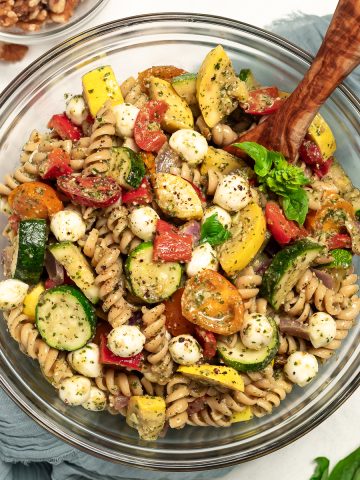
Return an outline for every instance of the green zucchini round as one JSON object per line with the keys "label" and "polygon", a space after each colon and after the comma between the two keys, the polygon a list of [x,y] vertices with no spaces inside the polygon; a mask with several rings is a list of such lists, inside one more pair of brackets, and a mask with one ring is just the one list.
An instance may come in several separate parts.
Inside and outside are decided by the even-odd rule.
{"label": "green zucchini round", "polygon": [[269,345],[259,350],[252,350],[244,346],[239,335],[236,345],[233,347],[229,347],[225,344],[221,342],[217,342],[217,349],[220,356],[226,365],[230,366],[239,371],[246,372],[251,372],[263,370],[274,358],[279,348],[279,337],[278,328],[274,319],[268,318],[269,321],[273,329],[273,334]]}
{"label": "green zucchini round", "polygon": [[74,287],[68,285],[64,285],[49,289],[42,293],[36,308],[36,325],[43,340],[51,347],[60,350],[71,351],[76,350],[84,346],[94,336],[96,325],[96,318],[95,311],[91,304],[84,294]]}

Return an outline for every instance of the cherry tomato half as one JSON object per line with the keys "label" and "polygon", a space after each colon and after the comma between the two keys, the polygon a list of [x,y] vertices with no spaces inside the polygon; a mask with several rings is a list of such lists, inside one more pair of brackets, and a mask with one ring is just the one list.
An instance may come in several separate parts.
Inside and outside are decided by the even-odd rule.
{"label": "cherry tomato half", "polygon": [[341,233],[341,232],[345,225],[345,221],[348,215],[351,219],[355,219],[354,209],[351,203],[341,198],[335,194],[331,194],[319,210],[309,213],[306,218],[305,227],[313,231]]}
{"label": "cherry tomato half", "polygon": [[265,214],[267,226],[270,232],[276,241],[281,245],[285,245],[289,243],[294,240],[307,236],[308,232],[304,228],[300,227],[293,221],[287,219],[279,205],[276,202],[270,201],[266,204],[265,210]]}
{"label": "cherry tomato half", "polygon": [[171,65],[165,66],[154,66],[147,69],[143,71],[138,74],[138,79],[140,83],[141,89],[146,92],[148,88],[148,79],[152,76],[165,80],[169,81],[173,78],[186,72],[184,70],[179,68]]}
{"label": "cherry tomato half", "polygon": [[46,184],[41,182],[27,182],[15,188],[10,194],[8,200],[14,214],[17,214],[21,219],[40,218],[45,219],[63,209],[63,205],[56,192],[53,188]]}
{"label": "cherry tomato half", "polygon": [[134,140],[139,148],[147,152],[155,152],[159,151],[162,145],[166,142],[167,138],[163,131],[160,129],[160,124],[168,107],[165,101],[159,101],[151,100],[142,107],[137,116],[134,128]]}
{"label": "cherry tomato half", "polygon": [[117,202],[121,196],[121,188],[113,178],[105,176],[93,176],[70,175],[57,178],[57,187],[76,204],[98,208],[105,208]]}
{"label": "cherry tomato half", "polygon": [[185,288],[180,288],[167,300],[164,303],[165,307],[166,327],[169,332],[174,336],[185,334],[193,334],[194,330],[194,325],[190,322],[182,315],[181,304],[181,299]]}
{"label": "cherry tomato half", "polygon": [[278,88],[274,86],[271,87],[265,87],[250,91],[248,99],[241,105],[245,112],[249,114],[256,115],[266,115],[274,112],[279,109],[285,99],[281,97],[280,98]]}
{"label": "cherry tomato half", "polygon": [[185,288],[181,299],[182,313],[187,320],[211,332],[223,335],[229,335],[240,330],[243,321],[244,311],[244,306],[240,294],[234,285],[217,272],[210,270],[203,270],[186,282]]}

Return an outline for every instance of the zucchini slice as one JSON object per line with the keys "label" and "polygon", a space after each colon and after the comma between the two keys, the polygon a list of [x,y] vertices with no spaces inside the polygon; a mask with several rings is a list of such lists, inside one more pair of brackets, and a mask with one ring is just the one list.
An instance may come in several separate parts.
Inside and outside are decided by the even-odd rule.
{"label": "zucchini slice", "polygon": [[319,254],[323,250],[323,246],[307,239],[302,239],[287,247],[276,254],[264,275],[260,292],[260,294],[268,300],[275,310],[278,310],[284,302],[286,297],[303,274],[312,262]]}
{"label": "zucchini slice", "polygon": [[182,273],[182,269],[179,263],[171,262],[162,263],[153,261],[153,244],[150,242],[144,242],[131,251],[127,259],[125,267],[126,274],[131,286],[133,293],[147,303],[157,303],[171,296],[178,288],[181,281]]}
{"label": "zucchini slice", "polygon": [[221,342],[217,342],[217,346],[218,352],[226,365],[230,366],[239,371],[245,372],[250,371],[258,371],[263,369],[274,359],[279,347],[279,340],[278,329],[276,323],[273,319],[269,318],[269,321],[273,329],[273,333],[270,344],[260,350],[253,350],[245,347],[241,341],[240,337],[238,337],[238,341],[234,347],[229,347],[225,344]]}
{"label": "zucchini slice", "polygon": [[197,103],[196,94],[196,83],[197,75],[193,73],[185,73],[178,76],[172,78],[171,83],[174,89],[179,96],[185,100],[188,105],[193,105]]}
{"label": "zucchini slice", "polygon": [[18,234],[15,241],[15,250],[11,268],[13,278],[21,280],[29,284],[34,284],[38,283],[43,269],[48,231],[45,219],[31,219],[27,220],[20,220]]}
{"label": "zucchini slice", "polygon": [[78,287],[91,302],[95,304],[99,298],[99,289],[95,284],[95,276],[91,267],[87,260],[78,247],[69,241],[65,241],[50,246],[49,249],[55,258],[65,269],[70,278],[73,280]]}
{"label": "zucchini slice", "polygon": [[146,169],[143,161],[139,155],[128,147],[113,147],[111,151],[111,155],[109,175],[117,181],[122,186],[126,188],[138,188],[145,175]]}
{"label": "zucchini slice", "polygon": [[36,309],[36,324],[40,334],[44,341],[51,347],[60,350],[72,351],[81,348],[91,339],[95,332],[96,322],[96,317],[95,312],[92,306],[85,296],[78,290],[71,286],[65,285],[46,290],[40,297]]}

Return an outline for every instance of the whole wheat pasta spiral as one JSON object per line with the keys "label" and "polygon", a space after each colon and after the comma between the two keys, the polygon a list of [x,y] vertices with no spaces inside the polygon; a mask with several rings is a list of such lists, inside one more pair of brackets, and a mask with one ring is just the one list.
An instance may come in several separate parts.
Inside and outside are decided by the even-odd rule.
{"label": "whole wheat pasta spiral", "polygon": [[280,334],[279,337],[280,343],[278,351],[279,354],[284,355],[290,355],[290,354],[295,352],[296,351],[307,351],[307,343],[304,339],[285,334],[286,335]]}
{"label": "whole wheat pasta spiral", "polygon": [[188,416],[187,424],[192,426],[207,427],[211,426],[212,427],[229,427],[231,424],[231,417],[223,415],[219,412],[212,411],[208,406],[197,413],[194,413]]}
{"label": "whole wheat pasta spiral", "polygon": [[196,126],[201,134],[205,137],[207,141],[210,141],[212,137],[212,133],[211,130],[206,123],[202,115],[200,115],[195,122]]}
{"label": "whole wheat pasta spiral", "polygon": [[206,187],[206,191],[207,195],[209,195],[213,196],[215,193],[218,184],[222,177],[222,174],[213,169],[209,168],[207,172]]}
{"label": "whole wheat pasta spiral", "polygon": [[143,323],[142,332],[146,338],[144,349],[149,353],[147,356],[147,361],[149,364],[149,368],[147,372],[145,371],[144,376],[152,381],[156,381],[160,384],[167,383],[173,371],[173,362],[168,349],[169,342],[167,336],[167,331],[165,325],[165,314],[164,316],[165,305],[161,304],[150,309],[144,307],[142,308],[143,318],[142,316]]}
{"label": "whole wheat pasta spiral", "polygon": [[87,236],[78,242],[82,247],[85,255],[91,258],[91,264],[95,269],[97,276],[94,283],[99,287],[99,296],[102,301],[102,309],[107,315],[107,320],[113,328],[127,323],[136,307],[128,303],[124,297],[125,292],[124,286],[122,262],[120,256],[120,250],[112,246],[108,247],[108,243],[113,244],[113,240],[110,234],[102,238],[97,229],[92,229]]}
{"label": "whole wheat pasta spiral", "polygon": [[181,375],[176,375],[170,379],[166,386],[166,418],[168,421],[171,428],[179,429],[184,427],[188,420],[188,415],[187,411],[190,398],[190,394],[189,387],[190,379],[187,378]]}
{"label": "whole wheat pasta spiral", "polygon": [[115,134],[115,129],[116,119],[109,103],[106,103],[99,111],[96,116],[92,129],[92,133],[90,137],[90,142],[87,151],[88,155],[84,161],[84,168],[83,173],[86,175],[106,174],[109,169],[109,167],[111,156],[111,149],[113,146],[113,137]]}
{"label": "whole wheat pasta spiral", "polygon": [[267,390],[264,396],[260,397],[252,407],[252,411],[256,417],[261,417],[265,415],[270,414],[274,408],[278,407],[285,398],[292,390],[293,384],[282,375],[280,375],[278,379],[273,379],[270,386]]}
{"label": "whole wheat pasta spiral", "polygon": [[139,378],[134,374],[129,374],[124,372],[120,372],[112,368],[104,368],[101,376],[95,378],[95,383],[98,388],[113,395],[121,395],[129,397],[133,395],[143,395],[143,387],[141,382]]}
{"label": "whole wheat pasta spiral", "polygon": [[359,289],[357,282],[357,275],[353,273],[349,273],[342,281],[340,286],[339,293],[343,298],[340,311],[335,315],[336,329],[335,338],[324,347],[316,348],[310,347],[308,351],[321,359],[325,360],[331,357],[340,346],[342,341],[346,338],[356,319],[360,312],[360,299],[356,294]]}
{"label": "whole wheat pasta spiral", "polygon": [[40,338],[40,335],[32,320],[22,312],[23,307],[22,305],[4,313],[4,317],[7,323],[10,334],[19,344],[20,349],[32,358],[38,360],[42,371],[45,377],[49,379],[54,386],[58,387],[62,380],[73,375],[69,365],[66,361],[64,354],[58,350],[50,347]]}
{"label": "whole wheat pasta spiral", "polygon": [[251,266],[244,269],[238,277],[236,278],[235,283],[244,302],[244,308],[249,311],[255,304],[256,300],[256,296],[258,295],[260,286],[262,281],[261,275],[256,274],[253,268]]}
{"label": "whole wheat pasta spiral", "polygon": [[231,144],[235,142],[238,138],[238,134],[228,125],[221,123],[216,124],[211,130],[212,139],[215,144],[219,146],[226,146]]}
{"label": "whole wheat pasta spiral", "polygon": [[70,165],[75,172],[79,172],[83,170],[84,166],[85,160],[88,156],[89,152],[89,148],[91,141],[91,137],[81,137],[78,142],[74,143],[70,153]]}
{"label": "whole wheat pasta spiral", "polygon": [[141,243],[141,241],[131,230],[128,225],[128,218],[129,212],[127,208],[119,204],[115,204],[115,205],[107,208],[104,213],[107,218],[107,222],[106,224],[109,230],[112,234],[115,242],[117,243],[121,253],[123,254],[127,254],[133,249]]}
{"label": "whole wheat pasta spiral", "polygon": [[191,182],[197,186],[200,186],[202,182],[202,177],[199,170],[196,168],[190,166],[187,162],[183,162],[181,166],[182,167],[171,167],[170,169],[170,173],[176,175],[180,176],[186,180]]}
{"label": "whole wheat pasta spiral", "polygon": [[326,287],[309,268],[296,283],[294,291],[289,293],[285,300],[284,309],[290,316],[297,317],[298,320],[302,322],[306,320],[312,313],[312,304],[319,311],[324,311],[332,315],[336,315],[340,313],[341,309],[341,304],[343,300],[343,293],[338,293]]}
{"label": "whole wheat pasta spiral", "polygon": [[148,95],[142,91],[140,83],[137,81],[135,81],[127,92],[125,97],[124,98],[125,103],[129,103],[139,108],[141,108],[149,99]]}

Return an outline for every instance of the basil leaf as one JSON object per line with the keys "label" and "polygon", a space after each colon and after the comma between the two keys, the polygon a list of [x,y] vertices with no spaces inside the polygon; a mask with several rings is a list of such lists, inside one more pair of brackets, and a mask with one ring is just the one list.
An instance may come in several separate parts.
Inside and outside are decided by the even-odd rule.
{"label": "basil leaf", "polygon": [[328,480],[329,468],[329,460],[325,457],[319,457],[314,460],[317,464],[317,465],[313,474],[309,480]]}
{"label": "basil leaf", "polygon": [[286,216],[289,220],[293,220],[298,221],[299,225],[303,225],[308,211],[308,198],[305,191],[301,188],[297,190],[289,193],[284,197],[283,202],[283,206],[284,212]]}
{"label": "basil leaf", "polygon": [[360,473],[360,447],[353,452],[349,455],[337,463],[333,470],[327,480],[358,480]]}
{"label": "basil leaf", "polygon": [[200,243],[204,243],[206,242],[213,246],[220,245],[231,237],[231,233],[226,229],[218,219],[218,215],[219,214],[215,213],[208,218],[207,218],[201,227],[200,238]]}
{"label": "basil leaf", "polygon": [[264,147],[254,142],[243,142],[233,144],[233,146],[241,149],[249,156],[255,161],[254,171],[258,176],[263,177],[270,171],[272,164],[272,156],[267,154],[270,152]]}

